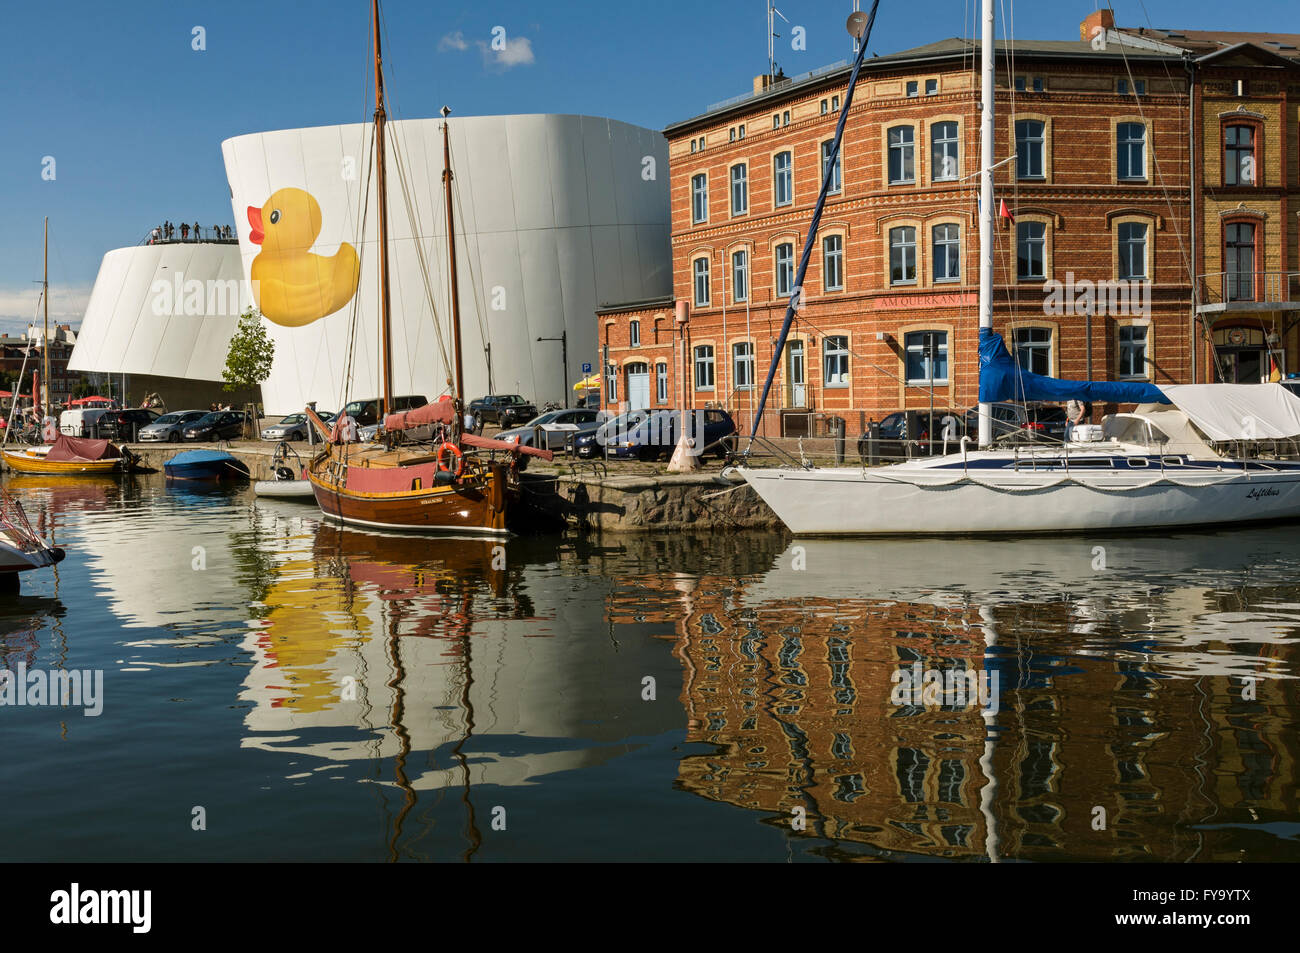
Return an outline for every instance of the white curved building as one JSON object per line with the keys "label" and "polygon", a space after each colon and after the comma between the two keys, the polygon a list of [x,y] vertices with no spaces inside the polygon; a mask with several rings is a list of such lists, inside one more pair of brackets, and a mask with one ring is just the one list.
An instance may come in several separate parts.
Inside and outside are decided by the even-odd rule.
{"label": "white curved building", "polygon": [[103,257],[68,366],[70,370],[128,376],[128,393],[136,399],[148,391],[159,391],[173,408],[181,403],[233,399],[220,388],[229,341],[235,330],[241,309],[251,304],[251,292],[244,278],[237,244],[215,242],[175,242],[113,249]]}
{"label": "white curved building", "polygon": [[[451,138],[466,397],[493,392],[521,393],[537,402],[565,399],[560,340],[537,342],[567,333],[569,386],[581,378],[583,362],[599,367],[594,310],[603,302],[654,298],[671,292],[667,147],[660,132],[611,120],[571,114],[451,118]],[[262,392],[268,412],[290,412],[311,401],[334,411],[344,399],[379,395],[377,214],[371,165],[373,127],[357,124],[268,132],[235,137],[222,143],[245,276],[255,279],[276,347],[274,369]],[[447,259],[443,201],[441,119],[394,121],[387,125],[391,300],[393,323],[393,383],[396,393],[436,397],[448,388],[444,350],[449,352]],[[345,386],[350,329],[356,327],[351,387]]]}

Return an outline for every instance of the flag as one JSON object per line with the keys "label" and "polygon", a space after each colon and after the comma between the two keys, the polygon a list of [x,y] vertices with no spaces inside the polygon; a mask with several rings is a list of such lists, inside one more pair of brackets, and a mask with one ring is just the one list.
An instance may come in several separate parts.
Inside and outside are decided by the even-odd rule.
{"label": "flag", "polygon": [[1008,209],[1004,198],[1002,199],[1000,204],[999,217],[1008,219],[1014,222],[1014,217]]}
{"label": "flag", "polygon": [[1271,372],[1269,378],[1269,382],[1278,382],[1282,380],[1282,376],[1275,357],[1270,352],[1270,358]]}

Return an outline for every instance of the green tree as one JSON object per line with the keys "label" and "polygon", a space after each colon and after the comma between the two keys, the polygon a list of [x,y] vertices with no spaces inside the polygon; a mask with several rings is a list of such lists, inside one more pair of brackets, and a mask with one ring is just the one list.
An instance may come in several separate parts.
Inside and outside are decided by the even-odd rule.
{"label": "green tree", "polygon": [[[237,329],[230,342],[224,367],[222,373],[224,381],[223,390],[230,391],[258,388],[271,372],[275,343],[268,338],[259,310],[249,307],[240,317]],[[256,421],[245,420],[245,428],[256,427]]]}
{"label": "green tree", "polygon": [[259,311],[251,307],[240,316],[237,329],[230,342],[223,374],[225,390],[251,389],[260,386],[271,372],[275,343],[269,339]]}

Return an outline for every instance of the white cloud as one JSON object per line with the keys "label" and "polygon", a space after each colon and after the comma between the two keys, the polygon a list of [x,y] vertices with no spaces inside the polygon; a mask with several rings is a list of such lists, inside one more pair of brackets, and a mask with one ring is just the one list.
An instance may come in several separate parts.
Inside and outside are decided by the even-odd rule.
{"label": "white cloud", "polygon": [[[43,310],[38,313],[39,285],[27,286],[0,286],[0,331],[7,332],[12,335],[25,332],[29,323],[43,320]],[[91,290],[89,286],[67,286],[51,285],[49,317],[51,324],[70,324],[75,328],[79,327],[88,302]]]}
{"label": "white cloud", "polygon": [[526,37],[506,39],[504,49],[498,50],[491,49],[486,42],[479,41],[478,45],[483,55],[485,65],[503,70],[520,65],[528,65],[534,63],[535,59],[530,40]]}
{"label": "white cloud", "polygon": [[457,31],[446,35],[441,38],[437,48],[439,52],[444,52],[450,50],[463,51],[468,49],[469,45],[461,31]]}

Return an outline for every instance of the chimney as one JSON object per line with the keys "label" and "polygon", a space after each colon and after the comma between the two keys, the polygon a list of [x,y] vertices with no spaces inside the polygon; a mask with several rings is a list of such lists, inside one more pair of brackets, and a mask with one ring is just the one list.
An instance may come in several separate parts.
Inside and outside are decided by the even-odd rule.
{"label": "chimney", "polygon": [[770,84],[771,78],[766,74],[755,76],[753,80],[753,93],[756,95],[767,89]]}
{"label": "chimney", "polygon": [[1080,24],[1080,41],[1085,42],[1090,42],[1095,32],[1099,27],[1106,30],[1113,30],[1115,26],[1113,14],[1109,9],[1102,9],[1089,14]]}

